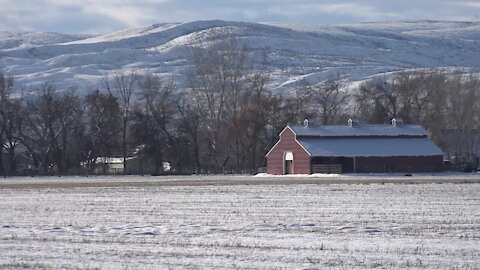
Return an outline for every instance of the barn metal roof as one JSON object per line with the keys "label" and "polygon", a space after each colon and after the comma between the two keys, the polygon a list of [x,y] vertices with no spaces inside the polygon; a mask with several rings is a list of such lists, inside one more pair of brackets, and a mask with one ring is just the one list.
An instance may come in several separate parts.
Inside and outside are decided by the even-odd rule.
{"label": "barn metal roof", "polygon": [[423,127],[419,125],[398,125],[394,127],[390,125],[360,125],[351,127],[346,125],[327,125],[325,126],[311,126],[307,127],[301,126],[290,126],[294,133],[296,134],[297,138],[302,137],[358,137],[367,137],[371,136],[380,137],[386,136],[391,137],[426,137],[427,133]]}
{"label": "barn metal roof", "polygon": [[364,138],[324,139],[320,139],[304,137],[296,140],[309,152],[312,157],[376,157],[399,156],[422,156],[443,155],[443,153],[433,142],[426,138],[411,139],[401,138],[390,138],[382,139]]}

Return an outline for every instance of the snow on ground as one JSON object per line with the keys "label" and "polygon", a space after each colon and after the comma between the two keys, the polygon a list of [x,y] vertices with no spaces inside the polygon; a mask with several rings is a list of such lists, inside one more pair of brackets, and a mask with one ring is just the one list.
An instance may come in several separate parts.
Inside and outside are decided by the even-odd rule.
{"label": "snow on ground", "polygon": [[[360,180],[381,178],[386,180],[405,179],[433,179],[431,178],[439,179],[443,179],[447,181],[454,179],[480,179],[480,172],[465,173],[461,172],[451,171],[446,171],[442,172],[426,172],[404,173],[400,172],[390,173],[355,173],[333,174],[324,174],[320,173],[310,174],[303,174],[281,175],[274,175],[266,173],[260,173],[253,176],[255,177],[278,178],[334,178],[349,179],[357,181]],[[0,183],[2,182],[0,179]]]}
{"label": "snow on ground", "polygon": [[[369,185],[279,185],[116,187],[36,188],[0,189],[0,268],[37,268],[120,269],[171,268],[175,269],[252,268],[324,269],[329,268],[345,269],[398,268],[439,269],[474,269],[480,265],[480,184],[475,184]],[[47,178],[41,181],[61,181],[56,178]],[[103,177],[91,180],[104,181]],[[130,180],[140,180],[134,176]]]}

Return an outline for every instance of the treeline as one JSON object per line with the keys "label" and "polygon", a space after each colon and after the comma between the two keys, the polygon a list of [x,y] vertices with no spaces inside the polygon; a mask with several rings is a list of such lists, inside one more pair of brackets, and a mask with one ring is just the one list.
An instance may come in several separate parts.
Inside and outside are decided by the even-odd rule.
{"label": "treeline", "polygon": [[173,82],[166,81],[153,74],[139,74],[133,71],[111,74],[103,79],[103,89],[91,91],[81,96],[73,90],[57,91],[53,85],[46,83],[23,96],[11,76],[0,75],[0,141],[2,148],[0,159],[0,175],[12,175],[20,172],[18,167],[25,158],[30,162],[29,173],[44,174],[50,173],[67,174],[93,173],[98,157],[110,157],[121,153],[125,166],[127,157],[133,152],[153,166],[150,173],[163,173],[163,162],[168,161],[176,173],[254,173],[265,164],[264,156],[277,140],[279,132],[288,124],[299,124],[306,118],[321,124],[345,124],[348,118],[355,117],[367,123],[387,124],[393,116],[403,118],[404,122],[422,124],[431,132],[433,140],[449,155],[473,156],[477,154],[480,135],[478,110],[480,105],[478,78],[465,72],[448,73],[441,70],[403,73],[387,77],[367,80],[356,87],[349,87],[341,76],[335,76],[322,83],[313,85],[307,82],[293,93],[285,95],[274,94],[269,88],[269,74],[250,68],[247,48],[232,40],[207,49],[197,49],[192,52],[193,66],[187,77],[189,89],[178,89]]}
{"label": "treeline", "polygon": [[190,89],[178,89],[173,82],[166,81],[153,74],[138,74],[135,70],[107,75],[102,81],[103,89],[93,90],[81,96],[73,90],[58,91],[53,84],[46,83],[22,95],[20,89],[16,89],[13,76],[0,75],[0,136],[2,148],[0,163],[0,175],[11,175],[17,173],[22,160],[28,159],[31,166],[28,173],[41,174],[73,174],[92,173],[99,157],[118,156],[119,150],[126,166],[128,156],[132,154],[141,155],[143,162],[152,164],[151,173],[162,173],[164,161],[168,161],[176,173],[255,173],[259,167],[266,165],[264,155],[275,142],[279,131],[287,125],[298,121],[300,106],[294,98],[273,95],[268,86],[269,74],[248,69],[246,48],[234,42],[227,42],[211,48],[194,50],[192,55],[194,66],[187,76]]}

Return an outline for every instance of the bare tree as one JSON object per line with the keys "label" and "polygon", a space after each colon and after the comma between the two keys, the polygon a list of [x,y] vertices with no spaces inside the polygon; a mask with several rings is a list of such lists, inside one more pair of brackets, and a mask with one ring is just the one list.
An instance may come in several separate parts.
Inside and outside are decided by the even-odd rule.
{"label": "bare tree", "polygon": [[394,78],[386,78],[382,79],[378,78],[365,81],[359,86],[358,93],[353,96],[355,96],[356,110],[356,114],[363,118],[369,119],[371,123],[383,123],[387,122],[392,118],[398,116],[399,110],[400,95],[397,78],[393,77]]}
{"label": "bare tree", "polygon": [[127,158],[127,145],[128,129],[129,125],[132,102],[132,98],[135,90],[135,86],[137,82],[137,75],[135,71],[131,70],[130,73],[119,72],[115,73],[111,80],[107,74],[104,79],[104,83],[106,88],[109,93],[118,98],[122,111],[121,115],[122,121],[122,140],[123,160],[124,174],[128,173],[127,172],[126,160]]}
{"label": "bare tree", "polygon": [[177,114],[178,105],[177,97],[175,93],[176,88],[173,83],[164,83],[156,76],[148,74],[139,80],[141,89],[139,101],[134,111],[134,134],[137,141],[143,145],[143,153],[153,161],[155,175],[163,172],[163,164],[165,155],[170,153],[170,158],[175,158],[178,164],[179,158],[177,154],[177,137],[174,119]]}
{"label": "bare tree", "polygon": [[478,154],[479,146],[479,135],[480,129],[478,112],[480,109],[480,83],[479,79],[471,75],[462,72],[454,75],[447,83],[447,90],[448,94],[447,98],[448,106],[448,113],[446,116],[448,123],[447,129],[454,130],[455,138],[448,142],[450,144],[450,148],[453,154],[465,157],[473,156]]}
{"label": "bare tree", "polygon": [[295,124],[299,123],[303,123],[304,119],[312,119],[315,114],[309,107],[309,102],[308,97],[303,93],[303,89],[295,89],[294,93],[287,95],[274,97],[277,99],[276,106],[271,112],[271,123],[274,128],[275,126],[275,133],[277,134],[287,125]]}
{"label": "bare tree", "polygon": [[[13,76],[6,76],[0,73],[0,174],[5,175],[6,170],[10,175],[16,172],[16,148],[19,143],[19,135],[23,118],[21,116],[22,97],[13,97],[14,92],[14,80]],[[6,150],[8,159],[7,162],[9,168],[6,169],[3,158],[3,150]]]}
{"label": "bare tree", "polygon": [[[239,99],[240,93],[245,86],[244,82],[245,70],[245,62],[247,54],[246,48],[234,40],[229,40],[210,48],[194,50],[193,55],[194,69],[190,81],[192,100],[193,105],[199,114],[203,128],[206,132],[206,136],[208,153],[206,160],[210,161],[210,166],[216,171],[224,171],[231,158],[231,154],[228,149],[231,144],[230,137],[227,131],[229,120],[237,116],[239,109]],[[234,149],[237,150],[239,142],[233,137],[234,143]]]}
{"label": "bare tree", "polygon": [[[86,132],[87,140],[84,152],[84,158],[87,162],[87,169],[91,172],[98,156],[108,157],[111,153],[111,149],[117,146],[119,136],[122,130],[121,117],[121,112],[117,98],[110,93],[103,93],[98,90],[94,90],[86,95],[84,101],[85,105],[86,127],[87,127]],[[103,170],[106,174],[106,168],[104,165]]]}
{"label": "bare tree", "polygon": [[28,113],[25,114],[26,125],[22,133],[22,144],[25,145],[32,155],[34,161],[42,174],[49,172],[55,166],[59,173],[65,173],[68,168],[70,156],[69,149],[73,144],[72,135],[75,125],[81,118],[80,102],[79,98],[75,95],[73,90],[69,90],[65,93],[61,94],[57,93],[52,85],[46,83],[40,87],[37,97],[31,98],[27,101]]}
{"label": "bare tree", "polygon": [[203,165],[201,156],[204,146],[203,142],[204,140],[204,130],[202,130],[201,119],[199,113],[193,105],[189,95],[183,95],[179,100],[178,104],[179,122],[179,130],[190,142],[192,150],[193,157],[195,165],[194,172],[198,173],[202,173]]}
{"label": "bare tree", "polygon": [[234,121],[232,127],[239,138],[241,145],[241,166],[244,168],[249,168],[251,173],[254,173],[259,166],[261,158],[264,154],[265,146],[261,144],[266,142],[261,140],[267,136],[268,128],[270,124],[270,117],[275,100],[268,88],[268,83],[270,78],[268,74],[257,72],[248,77],[248,85],[241,99],[241,109],[238,121]]}
{"label": "bare tree", "polygon": [[[70,167],[78,165],[78,160],[72,153],[70,150],[77,146],[77,142],[73,139],[74,131],[77,125],[81,124],[81,121],[83,112],[81,104],[81,100],[75,93],[74,89],[70,89],[60,95],[57,102],[58,118],[58,124],[60,132],[59,140],[52,140],[55,147],[55,157],[59,172],[63,173],[67,172]],[[69,161],[73,159],[73,163]]]}
{"label": "bare tree", "polygon": [[346,88],[346,82],[338,75],[328,79],[320,84],[306,86],[304,90],[307,99],[319,114],[323,125],[329,125],[337,123],[339,115],[345,112],[349,105],[350,96]]}

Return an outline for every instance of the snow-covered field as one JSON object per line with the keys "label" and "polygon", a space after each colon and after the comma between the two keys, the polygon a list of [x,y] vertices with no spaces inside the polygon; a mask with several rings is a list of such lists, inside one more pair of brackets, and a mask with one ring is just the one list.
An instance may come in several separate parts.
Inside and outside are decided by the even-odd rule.
{"label": "snow-covered field", "polygon": [[[272,268],[305,269],[318,268],[361,269],[380,268],[479,269],[480,259],[480,184],[397,184],[261,185],[210,185],[110,187],[38,188],[0,188],[0,268],[91,269],[143,269],[190,268],[194,269],[213,268]],[[64,180],[46,178],[38,182],[60,182]],[[108,179],[90,177],[88,181],[112,181]],[[2,180],[4,184],[16,180]],[[142,179],[130,178],[130,182]]]}

